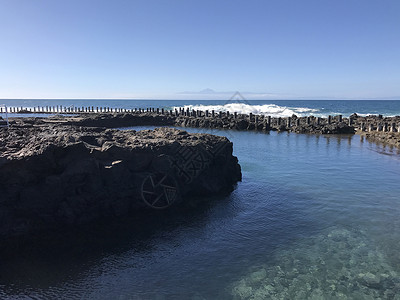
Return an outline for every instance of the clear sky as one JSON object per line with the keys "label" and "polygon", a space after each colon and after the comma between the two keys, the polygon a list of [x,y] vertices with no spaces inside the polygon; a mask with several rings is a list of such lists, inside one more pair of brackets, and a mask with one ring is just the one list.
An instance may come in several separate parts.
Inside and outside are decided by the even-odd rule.
{"label": "clear sky", "polygon": [[223,98],[235,91],[240,91],[250,99],[400,99],[400,0],[394,0],[245,0],[241,1],[175,0],[0,0],[0,98],[127,98],[190,99]]}

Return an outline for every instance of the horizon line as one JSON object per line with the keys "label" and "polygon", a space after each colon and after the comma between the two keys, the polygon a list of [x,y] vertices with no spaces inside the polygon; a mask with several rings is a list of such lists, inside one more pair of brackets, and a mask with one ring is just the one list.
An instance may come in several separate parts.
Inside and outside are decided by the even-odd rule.
{"label": "horizon line", "polygon": [[[5,100],[120,100],[135,101],[139,100],[152,101],[226,101],[230,99],[184,99],[162,98],[0,98],[0,101]],[[246,100],[253,101],[399,101],[400,97],[394,98],[389,98],[386,97],[382,98],[324,98],[319,99],[315,98],[306,99],[308,98],[295,98],[289,99],[291,98],[283,99],[256,99],[246,98]]]}

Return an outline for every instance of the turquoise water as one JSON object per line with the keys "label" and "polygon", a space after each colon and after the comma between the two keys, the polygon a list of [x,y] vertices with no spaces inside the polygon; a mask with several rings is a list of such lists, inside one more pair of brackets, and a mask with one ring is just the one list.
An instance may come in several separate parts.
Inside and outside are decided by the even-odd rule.
{"label": "turquoise water", "polygon": [[67,299],[329,299],[399,299],[400,286],[400,154],[398,150],[374,145],[356,136],[321,136],[271,132],[266,133],[187,129],[192,132],[206,132],[227,136],[234,144],[234,152],[242,166],[243,180],[229,196],[221,196],[191,205],[185,204],[163,212],[151,212],[105,224],[63,237],[60,241],[47,242],[44,247],[33,248],[14,258],[8,258],[0,262],[0,298],[24,298],[29,297]]}

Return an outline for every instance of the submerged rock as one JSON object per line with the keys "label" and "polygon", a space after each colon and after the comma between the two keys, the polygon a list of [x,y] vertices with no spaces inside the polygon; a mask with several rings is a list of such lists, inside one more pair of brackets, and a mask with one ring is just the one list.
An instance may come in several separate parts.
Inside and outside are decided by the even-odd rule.
{"label": "submerged rock", "polygon": [[266,271],[263,267],[261,270],[253,272],[250,276],[250,278],[251,282],[256,283],[264,279],[265,278],[267,274],[266,275]]}
{"label": "submerged rock", "polygon": [[[400,275],[388,262],[381,250],[367,239],[363,233],[356,230],[334,229],[329,232],[309,239],[302,246],[280,252],[275,259],[280,265],[266,265],[255,272],[251,272],[234,284],[231,290],[234,299],[400,299]],[[265,277],[261,276],[265,270]]]}
{"label": "submerged rock", "polygon": [[23,235],[38,230],[83,224],[98,218],[121,216],[131,211],[148,207],[159,209],[188,199],[192,196],[204,196],[231,191],[237,181],[241,180],[241,172],[237,158],[232,155],[232,144],[227,138],[205,134],[190,134],[181,130],[162,128],[140,131],[122,131],[109,129],[54,125],[45,125],[28,128],[13,127],[9,129],[0,129],[0,238]]}

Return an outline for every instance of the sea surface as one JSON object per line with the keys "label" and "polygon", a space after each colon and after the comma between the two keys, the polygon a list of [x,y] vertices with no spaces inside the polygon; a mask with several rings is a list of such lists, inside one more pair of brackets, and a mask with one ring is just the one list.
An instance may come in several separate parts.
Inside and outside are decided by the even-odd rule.
{"label": "sea surface", "polygon": [[66,100],[14,100],[0,99],[0,106],[5,105],[9,107],[22,107],[27,108],[53,106],[61,105],[64,107],[103,107],[133,109],[136,108],[163,108],[168,110],[180,107],[199,110],[231,111],[230,112],[261,114],[268,115],[275,117],[287,117],[295,114],[298,116],[306,116],[313,115],[319,117],[326,117],[329,115],[337,115],[342,114],[345,118],[354,113],[364,116],[372,114],[381,114],[385,116],[391,116],[400,115],[400,100],[338,100],[334,101],[322,100],[249,100],[240,98],[229,100],[133,100]]}
{"label": "sea surface", "polygon": [[[273,132],[269,133],[185,128],[190,132],[210,133],[227,137],[233,142],[234,152],[242,168],[243,179],[230,195],[209,197],[193,204],[184,203],[164,211],[153,211],[87,227],[38,244],[19,252],[13,257],[0,258],[0,299],[277,299],[400,299],[400,150],[370,143],[357,135],[314,135]],[[249,107],[274,105],[301,113],[300,109],[323,115],[337,113],[345,116],[353,113],[366,114],[400,115],[400,101],[276,101],[250,102]],[[146,102],[140,107],[170,107],[186,105],[214,107],[225,103],[203,101],[195,102],[156,101]],[[108,102],[103,105],[133,107],[140,106],[138,102],[122,101]],[[76,106],[91,106],[83,101]],[[136,131],[153,127],[137,127]],[[66,105],[64,101],[53,105]],[[102,104],[93,100],[94,106]]]}

